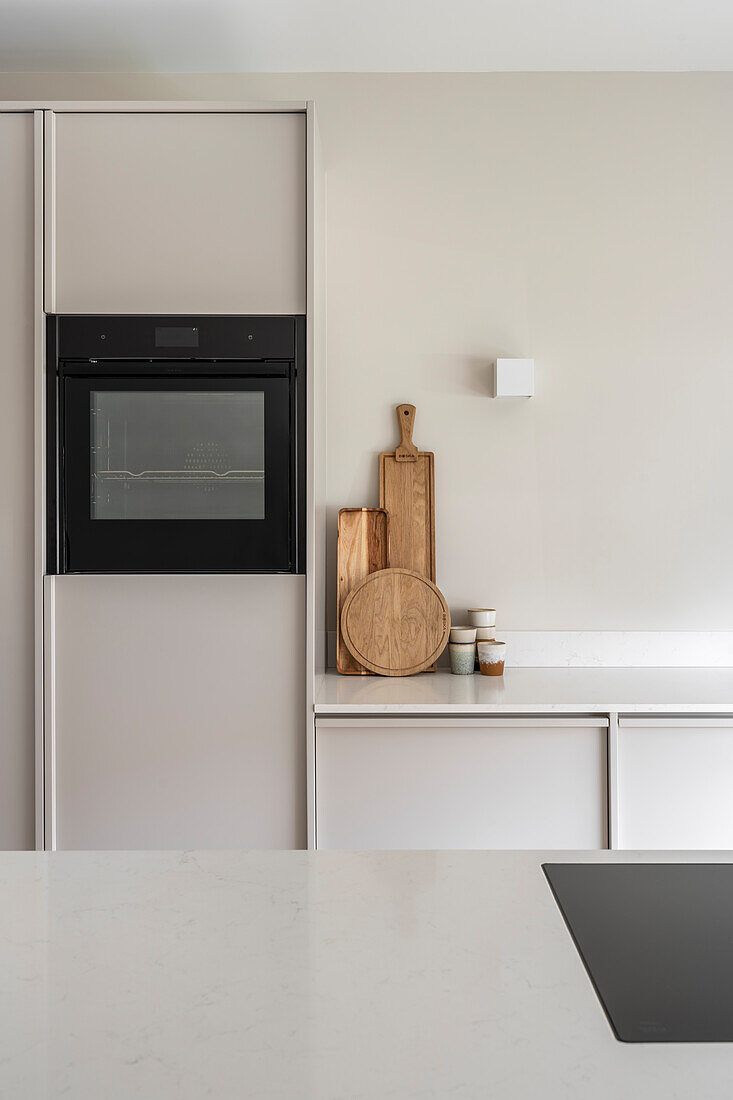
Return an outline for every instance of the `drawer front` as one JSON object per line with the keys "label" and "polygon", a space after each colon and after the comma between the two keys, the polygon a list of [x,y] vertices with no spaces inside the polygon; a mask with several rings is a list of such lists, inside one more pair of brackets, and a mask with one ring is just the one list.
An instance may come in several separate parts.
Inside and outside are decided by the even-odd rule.
{"label": "drawer front", "polygon": [[732,849],[733,842],[733,719],[621,719],[619,723],[618,750],[619,846],[626,849]]}
{"label": "drawer front", "polygon": [[317,844],[319,848],[360,849],[600,848],[606,846],[606,722],[595,719],[412,720],[408,719],[322,719],[317,722],[316,747]]}

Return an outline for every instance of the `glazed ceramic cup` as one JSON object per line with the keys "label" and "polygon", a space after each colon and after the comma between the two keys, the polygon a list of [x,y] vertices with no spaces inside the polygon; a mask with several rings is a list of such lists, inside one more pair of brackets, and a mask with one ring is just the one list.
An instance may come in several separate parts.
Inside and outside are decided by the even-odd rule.
{"label": "glazed ceramic cup", "polygon": [[506,648],[506,642],[492,640],[478,642],[478,654],[481,674],[488,676],[501,676],[504,671]]}
{"label": "glazed ceramic cup", "polygon": [[450,631],[450,643],[475,643],[477,636],[477,628],[474,626],[451,626]]}
{"label": "glazed ceramic cup", "polygon": [[475,643],[471,642],[453,643],[449,643],[449,649],[451,672],[457,675],[465,675],[472,674],[474,670]]}
{"label": "glazed ceramic cup", "polygon": [[496,622],[496,609],[484,608],[473,608],[468,610],[469,622],[473,625],[480,627],[495,626]]}
{"label": "glazed ceramic cup", "polygon": [[[495,626],[480,626],[476,628],[476,637],[477,641],[490,641],[495,639]],[[475,670],[479,670],[480,666],[477,651],[475,661]]]}

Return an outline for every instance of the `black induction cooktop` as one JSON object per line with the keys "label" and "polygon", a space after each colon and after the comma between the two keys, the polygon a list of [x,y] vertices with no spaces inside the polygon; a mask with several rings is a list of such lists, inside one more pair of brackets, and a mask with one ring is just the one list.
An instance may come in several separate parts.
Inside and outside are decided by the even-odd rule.
{"label": "black induction cooktop", "polygon": [[733,864],[638,864],[546,864],[542,866],[569,930],[616,1037],[623,1042],[733,1042]]}

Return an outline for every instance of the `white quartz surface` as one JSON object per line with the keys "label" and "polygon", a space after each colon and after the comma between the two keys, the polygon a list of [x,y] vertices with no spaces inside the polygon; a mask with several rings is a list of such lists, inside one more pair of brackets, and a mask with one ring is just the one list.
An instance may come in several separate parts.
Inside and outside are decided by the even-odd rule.
{"label": "white quartz surface", "polygon": [[441,671],[408,677],[343,676],[334,671],[320,678],[314,708],[317,714],[330,715],[388,714],[421,715],[473,715],[552,713],[604,713],[733,714],[733,668],[508,668],[502,677],[487,677],[479,674],[460,676]]}
{"label": "white quartz surface", "polygon": [[286,1098],[290,1100],[401,1100],[448,1097],[511,1100],[728,1099],[733,1079],[733,1044],[620,1044],[613,1036],[541,872],[542,859],[609,861],[648,859],[733,861],[733,854],[640,856],[624,853],[443,852],[399,853],[220,853],[0,853],[0,1096],[20,1100],[129,1100]]}

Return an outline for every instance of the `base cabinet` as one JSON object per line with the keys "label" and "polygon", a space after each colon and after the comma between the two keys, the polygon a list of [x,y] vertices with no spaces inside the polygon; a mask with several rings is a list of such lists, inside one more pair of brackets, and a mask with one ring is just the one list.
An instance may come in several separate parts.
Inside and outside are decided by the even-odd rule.
{"label": "base cabinet", "polygon": [[352,719],[318,719],[316,731],[316,813],[317,847],[325,849],[366,849],[601,848],[607,844],[606,783],[606,722],[602,719]]}
{"label": "base cabinet", "polygon": [[733,719],[674,719],[628,718],[619,721],[618,748],[619,848],[627,849],[733,849]]}

